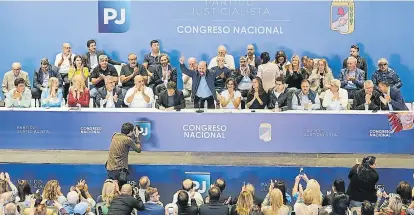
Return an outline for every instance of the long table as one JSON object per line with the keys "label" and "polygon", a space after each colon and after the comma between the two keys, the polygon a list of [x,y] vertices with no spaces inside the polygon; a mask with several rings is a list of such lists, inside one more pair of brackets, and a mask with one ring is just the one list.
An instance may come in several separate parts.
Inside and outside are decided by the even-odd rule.
{"label": "long table", "polygon": [[39,150],[64,149],[71,150],[108,150],[113,132],[119,132],[123,123],[128,122],[139,125],[142,129],[142,142],[143,150],[152,151],[227,152],[275,152],[298,153],[373,153],[414,154],[413,112],[385,112],[349,111],[345,112],[333,111],[290,111],[279,113],[274,113],[265,110],[253,112],[246,110],[239,111],[211,110],[204,113],[195,113],[195,110],[189,109],[179,111],[161,111],[154,109],[83,109],[79,110],[35,108],[31,109],[0,109],[0,149]]}

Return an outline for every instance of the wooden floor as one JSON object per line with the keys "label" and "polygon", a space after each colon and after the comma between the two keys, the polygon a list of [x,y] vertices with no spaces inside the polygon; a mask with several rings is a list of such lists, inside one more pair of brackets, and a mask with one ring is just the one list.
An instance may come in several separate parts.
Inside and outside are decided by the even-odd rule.
{"label": "wooden floor", "polygon": [[[211,153],[189,152],[143,152],[139,154],[130,151],[129,160],[130,164],[176,165],[212,165],[235,166],[293,166],[316,167],[349,167],[355,164],[357,159],[361,160],[366,155],[360,154],[292,154],[270,153]],[[108,155],[108,151],[74,151],[70,150],[48,151],[26,151],[0,150],[0,162],[5,163],[51,163],[74,164],[104,164]],[[405,168],[414,169],[414,155],[396,155],[388,154],[386,155],[377,155],[377,168]]]}

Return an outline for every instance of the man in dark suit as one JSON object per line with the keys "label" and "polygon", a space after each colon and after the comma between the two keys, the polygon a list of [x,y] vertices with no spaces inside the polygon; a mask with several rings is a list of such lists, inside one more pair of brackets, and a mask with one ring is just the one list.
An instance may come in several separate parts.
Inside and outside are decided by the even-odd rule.
{"label": "man in dark suit", "polygon": [[111,203],[111,207],[110,207],[108,212],[107,215],[131,215],[131,214],[134,208],[135,209],[139,211],[144,211],[145,207],[141,199],[138,194],[137,194],[134,199],[132,188],[130,184],[124,184],[121,189],[121,195],[115,197]]}
{"label": "man in dark suit", "polygon": [[115,86],[115,81],[113,78],[109,77],[105,77],[105,86],[101,88],[98,89],[98,93],[96,97],[95,102],[96,107],[100,107],[101,105],[101,101],[102,99],[103,108],[120,108],[123,104],[123,100],[124,100],[123,96],[122,91],[118,86]]}
{"label": "man in dark suit", "polygon": [[368,80],[364,82],[364,89],[357,91],[353,100],[352,108],[350,109],[355,110],[379,110],[380,105],[380,101],[379,96],[380,98],[380,94],[378,91],[374,90],[374,86],[372,80]]}
{"label": "man in dark suit", "polygon": [[[207,63],[204,61],[200,61],[198,67],[197,71],[190,70],[186,67],[184,63],[185,61],[184,57],[180,57],[180,68],[183,73],[191,77],[193,82],[192,85],[192,97],[194,101],[194,108],[204,108],[204,102],[207,101],[207,107],[210,109],[215,109],[214,101],[216,100],[216,96],[215,85],[214,85],[216,77],[220,75],[224,72],[222,69],[215,70],[211,70],[207,69]],[[224,68],[223,65],[219,65],[219,67]]]}
{"label": "man in dark suit", "polygon": [[58,79],[59,83],[59,87],[62,87],[63,81],[60,73],[59,72],[59,68],[55,66],[50,64],[47,58],[43,58],[42,60],[41,58],[41,65],[39,69],[35,70],[33,80],[33,87],[31,90],[33,100],[34,99],[38,99],[40,105],[40,100],[42,92],[42,91],[48,87],[48,81],[51,77],[55,77]]}
{"label": "man in dark suit", "polygon": [[382,81],[378,84],[379,90],[383,95],[379,97],[379,98],[381,102],[381,109],[383,110],[387,110],[394,111],[392,110],[399,111],[408,110],[407,106],[406,106],[402,95],[399,89],[390,86],[388,82]]}
{"label": "man in dark suit", "polygon": [[167,90],[165,90],[159,94],[159,96],[157,100],[157,105],[160,110],[172,110],[176,109],[177,110],[183,109],[186,107],[184,97],[182,91],[176,90],[176,83],[172,81],[171,81],[167,83]]}
{"label": "man in dark suit", "polygon": [[[96,41],[94,40],[88,40],[87,43],[88,52],[84,55],[84,57],[86,61],[86,66],[88,67],[89,71],[92,71],[95,67],[99,65],[99,56],[104,55],[106,55],[104,51],[96,50]],[[123,65],[123,64],[108,57],[108,62],[113,65]]]}
{"label": "man in dark suit", "polygon": [[219,187],[213,186],[209,189],[208,193],[209,195],[209,203],[201,205],[199,209],[199,215],[227,215],[229,214],[229,210],[228,206],[223,203],[219,201],[221,195],[221,191]]}
{"label": "man in dark suit", "polygon": [[[367,74],[368,70],[367,68],[367,64],[366,60],[359,55],[359,47],[356,45],[352,45],[350,49],[350,56],[351,56],[357,59],[357,67],[365,72],[364,76],[364,80],[367,80]],[[343,62],[343,69],[347,68],[347,62],[348,58],[345,58]]]}
{"label": "man in dark suit", "polygon": [[153,88],[153,91],[156,96],[157,95],[166,89],[165,83],[172,81],[176,83],[177,83],[177,69],[171,66],[169,57],[165,54],[161,54],[160,59],[160,64],[157,64],[149,67],[150,74],[151,78],[151,80],[148,86]]}

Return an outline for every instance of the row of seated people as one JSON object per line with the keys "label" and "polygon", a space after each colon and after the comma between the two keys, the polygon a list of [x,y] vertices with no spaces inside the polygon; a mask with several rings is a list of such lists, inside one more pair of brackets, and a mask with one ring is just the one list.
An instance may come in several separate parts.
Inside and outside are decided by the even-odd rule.
{"label": "row of seated people", "polygon": [[[320,99],[317,92],[310,89],[310,82],[307,80],[302,80],[301,89],[288,89],[282,77],[277,77],[275,83],[276,87],[269,89],[267,93],[264,88],[260,77],[254,77],[252,83],[251,89],[247,92],[246,107],[250,109],[263,109],[267,108],[274,111],[297,110],[317,110],[321,109],[336,110],[344,110],[349,109],[348,91],[340,87],[341,85],[340,81],[336,79],[331,80],[329,89],[325,91],[323,99]],[[105,77],[105,86],[97,90],[97,95],[94,101],[96,106],[104,108],[117,108],[125,106],[136,108],[147,108],[156,107],[162,110],[184,109],[186,105],[183,93],[176,89],[176,83],[171,81],[166,84],[167,90],[162,91],[156,98],[151,88],[146,86],[144,76],[139,75],[134,78],[135,86],[129,89],[124,96],[121,89],[116,84],[116,79],[110,76]],[[378,88],[380,92],[374,90],[374,86],[372,80],[367,80],[364,84],[364,88],[356,93],[354,97],[351,109],[356,110],[408,110],[399,90],[391,86],[386,82],[380,82]],[[236,89],[236,81],[231,77],[226,80],[226,89],[219,93],[215,90],[215,95],[219,102],[220,107],[224,109],[240,109],[243,101],[242,95],[240,91]],[[67,103],[69,107],[90,107],[90,90],[86,87],[84,78],[80,75],[76,75],[72,80],[72,84]],[[6,107],[31,107],[32,96],[30,91],[25,85],[25,80],[18,78],[15,81],[15,88],[10,91],[6,98]],[[64,105],[63,93],[57,78],[53,77],[48,80],[48,87],[42,91],[41,100],[42,107],[60,107]],[[204,106],[211,107],[213,101],[200,99],[196,106]],[[202,101],[207,104],[201,104]]]}
{"label": "row of seated people", "polygon": [[[265,197],[261,198],[259,192],[255,192],[255,184],[248,183],[243,185],[241,191],[237,193],[229,193],[225,179],[219,178],[206,190],[208,195],[205,199],[194,187],[194,182],[187,178],[180,184],[176,184],[182,188],[172,195],[172,202],[164,204],[160,200],[160,193],[156,187],[158,185],[151,182],[149,177],[143,176],[139,179],[136,187],[110,179],[104,182],[101,195],[93,197],[88,190],[88,185],[85,180],[81,180],[71,188],[65,196],[58,180],[51,180],[46,183],[42,192],[32,193],[30,185],[27,180],[22,180],[15,186],[8,173],[0,173],[0,215],[4,208],[5,215],[15,215],[19,208],[21,214],[46,214],[46,211],[51,210],[50,214],[68,215],[66,214],[93,215],[96,211],[96,215],[129,215],[138,210],[138,214],[147,215],[247,215],[261,214],[266,215],[288,215],[292,214],[301,215],[349,215],[353,214],[372,215],[413,215],[414,203],[412,186],[407,181],[401,181],[397,186],[395,191],[389,194],[385,192],[385,187],[376,188],[380,179],[379,175],[376,169],[376,160],[375,156],[368,156],[360,163],[353,166],[348,174],[349,184],[347,190],[343,179],[336,179],[330,188],[322,188],[316,179],[309,178],[306,174],[300,174],[295,177],[292,189],[288,188],[283,180],[274,180],[264,183],[268,188]],[[323,189],[330,191],[323,193]],[[306,185],[303,189],[302,183]]]}

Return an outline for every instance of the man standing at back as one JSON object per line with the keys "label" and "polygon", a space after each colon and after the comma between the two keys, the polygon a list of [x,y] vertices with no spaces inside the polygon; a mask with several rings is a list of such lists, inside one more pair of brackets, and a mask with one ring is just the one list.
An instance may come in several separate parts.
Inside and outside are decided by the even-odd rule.
{"label": "man standing at back", "polygon": [[109,179],[118,180],[119,186],[120,187],[125,184],[127,180],[128,170],[128,155],[131,148],[138,153],[142,152],[141,151],[141,145],[139,139],[139,128],[130,123],[124,123],[121,129],[121,133],[115,133],[112,137],[111,144],[109,152],[108,161],[107,159],[106,167]]}

